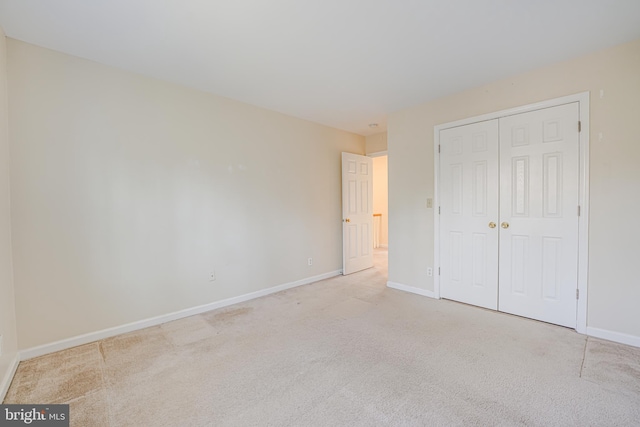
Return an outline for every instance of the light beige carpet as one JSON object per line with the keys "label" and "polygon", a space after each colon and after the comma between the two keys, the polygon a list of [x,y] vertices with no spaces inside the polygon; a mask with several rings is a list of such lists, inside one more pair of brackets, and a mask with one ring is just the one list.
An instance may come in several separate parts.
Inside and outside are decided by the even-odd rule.
{"label": "light beige carpet", "polygon": [[21,363],[4,403],[70,403],[72,426],[86,426],[503,426],[640,426],[640,349],[584,337],[569,329],[447,301],[439,301],[386,288],[385,251],[377,251],[376,268],[345,277],[339,277],[193,317],[71,349]]}

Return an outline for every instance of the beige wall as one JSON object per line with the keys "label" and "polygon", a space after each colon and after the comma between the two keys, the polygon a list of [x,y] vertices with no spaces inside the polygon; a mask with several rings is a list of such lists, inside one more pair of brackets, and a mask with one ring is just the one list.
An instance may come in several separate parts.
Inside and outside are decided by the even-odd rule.
{"label": "beige wall", "polygon": [[379,243],[382,245],[388,245],[388,179],[387,156],[373,157],[373,205],[374,213],[378,213],[382,214],[380,228],[380,239]]}
{"label": "beige wall", "polygon": [[366,137],[366,154],[368,155],[373,153],[377,153],[387,151],[387,132],[383,132],[376,134],[370,135]]}
{"label": "beige wall", "polygon": [[14,294],[12,272],[11,237],[10,199],[9,182],[9,155],[8,132],[7,87],[7,55],[6,38],[0,27],[0,335],[2,335],[2,355],[0,355],[0,402],[2,398],[2,387],[8,379],[12,364],[17,354],[16,323],[14,307]]}
{"label": "beige wall", "polygon": [[[26,348],[239,295],[341,269],[341,151],[365,154],[365,138],[208,94],[126,72],[9,39],[9,59],[15,288],[20,348]],[[208,282],[209,272],[215,269],[217,281]],[[313,266],[307,266],[307,257],[313,257]]]}
{"label": "beige wall", "polygon": [[590,225],[588,326],[640,337],[640,316],[637,311],[640,298],[637,263],[640,258],[640,229],[637,225],[637,217],[640,210],[640,166],[640,40],[543,68],[395,113],[389,119],[389,157],[390,233],[389,280],[433,291],[433,279],[426,276],[426,267],[433,265],[433,209],[425,209],[426,199],[434,196],[433,156],[433,129],[434,125],[580,92],[591,92],[590,129],[591,133],[590,152]]}

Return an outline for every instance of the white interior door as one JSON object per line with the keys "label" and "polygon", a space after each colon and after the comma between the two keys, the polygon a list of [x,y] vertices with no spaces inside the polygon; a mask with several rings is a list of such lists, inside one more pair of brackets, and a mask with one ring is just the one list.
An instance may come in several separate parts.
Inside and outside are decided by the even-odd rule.
{"label": "white interior door", "polygon": [[372,158],[349,153],[342,153],[342,196],[343,230],[343,275],[350,274],[373,266],[373,200],[373,177]]}
{"label": "white interior door", "polygon": [[441,250],[441,296],[446,298],[492,309],[497,309],[498,299],[498,238],[499,230],[496,226],[498,219],[498,119],[444,130],[440,132],[440,188],[441,230],[440,234]]}
{"label": "white interior door", "polygon": [[576,299],[578,260],[578,241],[579,117],[578,102],[511,116],[500,119],[500,237],[499,310],[552,323],[576,328]]}

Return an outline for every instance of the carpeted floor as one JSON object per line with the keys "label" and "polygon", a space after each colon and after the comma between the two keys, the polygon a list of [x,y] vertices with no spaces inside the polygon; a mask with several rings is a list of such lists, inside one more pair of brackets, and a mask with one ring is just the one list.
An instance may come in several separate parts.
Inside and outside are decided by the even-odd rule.
{"label": "carpeted floor", "polygon": [[376,251],[376,267],[350,276],[334,278],[219,310],[67,350],[21,363],[4,403],[70,403],[72,425],[81,426],[469,426],[640,426],[640,349],[589,338],[568,329],[443,300],[439,301],[386,288],[386,251]]}

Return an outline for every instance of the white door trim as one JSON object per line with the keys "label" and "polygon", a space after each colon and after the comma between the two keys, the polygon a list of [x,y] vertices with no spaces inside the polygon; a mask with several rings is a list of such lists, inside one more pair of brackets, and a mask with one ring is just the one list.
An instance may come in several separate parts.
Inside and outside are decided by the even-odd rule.
{"label": "white door trim", "polygon": [[589,103],[590,95],[588,91],[576,94],[562,97],[464,119],[434,126],[434,203],[437,210],[434,216],[434,264],[437,274],[434,275],[434,296],[440,299],[440,278],[439,274],[440,262],[439,250],[440,246],[439,184],[439,159],[440,131],[446,129],[483,121],[497,119],[508,116],[576,102],[579,104],[579,119],[581,123],[581,131],[579,135],[579,202],[581,211],[578,220],[579,225],[578,264],[578,286],[579,298],[577,304],[576,332],[587,334],[588,268],[588,254],[589,194]]}
{"label": "white door trim", "polygon": [[388,151],[386,150],[384,151],[382,151],[370,153],[365,156],[369,157],[373,157],[371,158],[377,157],[388,156]]}

